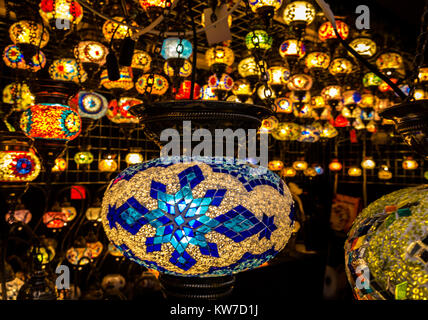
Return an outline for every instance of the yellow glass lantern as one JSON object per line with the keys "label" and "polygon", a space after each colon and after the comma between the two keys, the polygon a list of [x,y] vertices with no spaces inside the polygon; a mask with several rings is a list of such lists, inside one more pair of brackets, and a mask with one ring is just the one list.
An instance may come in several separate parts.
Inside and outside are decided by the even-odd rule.
{"label": "yellow glass lantern", "polygon": [[423,83],[428,82],[428,67],[422,67],[419,69],[418,78],[421,83]]}
{"label": "yellow glass lantern", "polygon": [[275,92],[270,86],[260,85],[257,90],[258,97],[262,100],[266,100],[269,97],[274,98],[272,99],[276,98],[276,96]]}
{"label": "yellow glass lantern", "polygon": [[[53,23],[57,24],[58,20],[63,21],[62,27],[65,29],[69,29],[69,23],[76,25],[82,20],[83,14],[83,10],[81,6],[78,1],[72,0],[41,0],[40,4],[40,8],[39,12],[43,20],[48,23]],[[59,26],[56,27],[59,28]]]}
{"label": "yellow glass lantern", "polygon": [[342,165],[339,161],[338,159],[334,159],[330,162],[329,166],[329,170],[333,172],[337,172],[341,170],[342,170]]}
{"label": "yellow glass lantern", "polygon": [[284,165],[284,163],[280,160],[271,160],[273,161],[269,161],[268,165],[268,169],[272,171],[279,171],[283,169]]}
{"label": "yellow glass lantern", "polygon": [[315,168],[311,167],[309,167],[303,171],[304,175],[312,178],[313,177],[317,176],[318,174]]}
{"label": "yellow glass lantern", "polygon": [[137,152],[131,152],[127,154],[125,158],[125,162],[126,162],[128,166],[140,163],[144,161],[144,158],[142,154]]}
{"label": "yellow glass lantern", "polygon": [[[162,95],[166,93],[169,87],[169,84],[167,79],[161,75],[157,74],[154,74],[153,85],[152,85],[150,94],[153,95]],[[150,74],[146,73],[148,74],[143,74],[137,81],[135,85],[137,90],[140,94],[149,93],[147,89],[148,87],[148,82]]]}
{"label": "yellow glass lantern", "polygon": [[85,247],[91,251],[91,257],[95,259],[96,258],[101,254],[104,247],[102,243],[100,241],[97,241],[93,242],[87,242]]}
{"label": "yellow glass lantern", "polygon": [[233,94],[239,97],[240,96],[245,96],[243,97],[251,96],[253,91],[251,87],[251,85],[249,81],[245,79],[240,79],[235,81],[233,86],[232,89]]}
{"label": "yellow glass lantern", "polygon": [[331,63],[329,67],[329,72],[333,75],[344,75],[349,74],[351,73],[353,69],[353,65],[351,61],[345,58],[335,58]]}
{"label": "yellow glass lantern", "polygon": [[[325,41],[331,39],[335,39],[337,38],[333,27],[330,21],[326,21],[328,22],[323,23],[318,30],[318,34],[319,38],[321,41]],[[349,35],[349,26],[344,22],[340,20],[336,20],[336,24],[338,33],[343,40],[347,39]]]}
{"label": "yellow glass lantern", "polygon": [[381,166],[378,172],[378,178],[382,180],[388,180],[392,178],[392,173],[387,165],[381,165]]}
{"label": "yellow glass lantern", "polygon": [[[256,62],[255,57],[251,56],[241,60],[238,65],[238,72],[242,77],[246,78],[259,77],[261,74],[260,69]],[[265,61],[261,60],[259,60],[260,65],[264,65],[265,69],[267,69],[267,65]]]}
{"label": "yellow glass lantern", "polygon": [[74,160],[77,165],[88,165],[92,163],[94,159],[93,154],[89,151],[79,151],[81,152],[77,152],[74,157]]}
{"label": "yellow glass lantern", "polygon": [[61,204],[61,212],[65,214],[66,220],[67,222],[74,220],[74,219],[77,215],[77,213],[76,208],[72,206],[70,202],[66,201],[65,202]]}
{"label": "yellow glass lantern", "polygon": [[358,177],[362,175],[362,171],[361,168],[355,166],[348,168],[348,175],[352,177]]}
{"label": "yellow glass lantern", "polygon": [[403,169],[406,170],[414,170],[418,168],[419,166],[417,162],[417,161],[414,160],[413,157],[409,156],[410,157],[406,157],[402,164]]}
{"label": "yellow glass lantern", "polygon": [[360,108],[375,108],[373,107],[377,104],[377,100],[378,100],[376,96],[372,94],[362,94],[361,99],[358,104]]}
{"label": "yellow glass lantern", "polygon": [[46,64],[46,57],[42,51],[40,50],[30,58],[25,58],[24,60],[24,55],[21,49],[16,45],[10,45],[4,48],[3,55],[3,60],[6,65],[11,68],[16,69],[30,70],[32,72],[36,72],[43,68]]}
{"label": "yellow glass lantern", "polygon": [[9,142],[5,142],[0,145],[0,182],[27,182],[32,181],[37,178],[41,170],[41,164],[39,159],[31,149],[25,144],[12,140]]}
{"label": "yellow glass lantern", "polygon": [[125,90],[126,91],[132,89],[134,86],[132,68],[130,67],[120,67],[120,77],[118,80],[114,81],[109,80],[108,76],[108,72],[106,68],[101,74],[101,85],[108,89],[108,90],[117,89]]}
{"label": "yellow glass lantern", "polygon": [[261,132],[269,133],[270,132],[276,128],[278,127],[279,122],[277,118],[273,116],[263,120],[261,124],[260,131]]}
{"label": "yellow glass lantern", "polygon": [[96,221],[100,222],[102,220],[101,217],[101,207],[90,207],[86,210],[85,215],[85,217],[90,221]]}
{"label": "yellow glass lantern", "polygon": [[94,41],[80,41],[75,49],[75,54],[76,58],[78,57],[81,63],[94,63],[100,65],[104,65],[106,62],[106,57],[108,53],[108,48],[100,42]]}
{"label": "yellow glass lantern", "polygon": [[[116,40],[124,39],[127,36],[132,37],[133,33],[133,30],[127,26],[123,25],[119,25],[116,23],[109,20],[108,20],[103,24],[102,31],[104,36],[106,40],[110,42],[112,38]],[[132,25],[130,26],[138,27],[137,23],[133,21],[132,22],[126,21],[125,17],[114,16],[113,20]]]}
{"label": "yellow glass lantern", "polygon": [[316,96],[312,96],[311,99],[311,103],[310,103],[312,108],[317,109],[324,108],[326,104],[326,102],[323,97],[324,96],[318,95]]}
{"label": "yellow glass lantern", "polygon": [[53,61],[49,68],[49,73],[50,77],[54,80],[65,81],[72,81],[79,84],[79,75],[81,82],[86,82],[88,75],[80,64],[80,71],[77,61],[74,59],[58,59]]}
{"label": "yellow glass lantern", "polygon": [[367,73],[363,76],[363,86],[366,87],[376,87],[382,84],[382,82],[383,82],[381,78],[375,74],[371,72]]}
{"label": "yellow glass lantern", "polygon": [[98,169],[102,172],[113,172],[117,170],[118,166],[118,165],[115,159],[115,155],[108,154],[105,159],[104,159],[99,162]]}
{"label": "yellow glass lantern", "polygon": [[56,158],[55,160],[55,164],[53,168],[52,167],[52,172],[61,172],[66,170],[67,168],[67,163],[65,159],[63,158]]}
{"label": "yellow glass lantern", "polygon": [[144,9],[149,11],[152,10],[158,10],[166,7],[166,0],[139,0],[140,6]]}
{"label": "yellow glass lantern", "polygon": [[340,100],[342,97],[342,87],[338,85],[332,85],[324,88],[321,92],[321,96],[327,101],[336,100]]}
{"label": "yellow glass lantern", "polygon": [[287,85],[289,90],[294,91],[307,91],[311,89],[313,82],[313,81],[312,77],[306,74],[296,74],[291,77]]}
{"label": "yellow glass lantern", "polygon": [[42,48],[46,46],[49,40],[49,34],[47,30],[43,26],[43,25],[30,20],[21,20],[11,25],[9,29],[9,34],[10,38],[14,44],[26,45],[30,45]]}
{"label": "yellow glass lantern", "polygon": [[307,169],[308,167],[308,163],[306,161],[302,160],[298,160],[294,162],[293,161],[292,167],[297,171],[303,171]]}
{"label": "yellow glass lantern", "polygon": [[3,102],[9,104],[13,104],[17,111],[22,111],[33,104],[34,104],[35,100],[34,95],[30,91],[29,86],[25,83],[18,83],[14,82],[7,85],[3,90]]}
{"label": "yellow glass lantern", "polygon": [[88,248],[71,247],[71,248],[67,250],[66,254],[66,258],[68,262],[74,265],[77,265],[82,266],[88,264],[92,262],[92,250]]}
{"label": "yellow glass lantern", "polygon": [[217,97],[213,90],[215,89],[211,87],[208,85],[204,85],[201,89],[201,99],[204,100],[217,100]]}
{"label": "yellow glass lantern", "polygon": [[273,66],[268,69],[268,81],[267,81],[269,85],[281,86],[287,84],[288,80],[290,76],[290,72],[287,68],[280,66]]}
{"label": "yellow glass lantern", "polygon": [[400,74],[404,74],[404,65],[402,56],[400,54],[393,52],[389,52],[382,54],[378,57],[376,61],[376,65],[379,69],[379,70],[383,72],[387,75],[391,75],[394,70],[398,72]]}
{"label": "yellow glass lantern", "polygon": [[284,97],[280,97],[276,99],[275,100],[275,112],[280,113],[288,113],[288,114],[292,113],[293,109],[293,103],[291,100],[291,99]]}
{"label": "yellow glass lantern", "polygon": [[415,100],[419,100],[426,99],[428,98],[428,96],[427,92],[420,88],[418,88],[414,90],[413,96]]}
{"label": "yellow glass lantern", "polygon": [[216,65],[230,66],[233,64],[234,60],[234,53],[232,49],[226,46],[217,46],[210,48],[206,51],[205,56],[206,61],[209,67],[213,67]]}
{"label": "yellow glass lantern", "polygon": [[322,52],[310,52],[305,59],[305,65],[310,69],[318,69],[320,70],[327,69],[330,63],[330,56],[328,53]]}
{"label": "yellow glass lantern", "polygon": [[295,177],[297,173],[297,171],[292,167],[286,167],[282,169],[280,173],[281,177]]}
{"label": "yellow glass lantern", "polygon": [[377,48],[377,47],[375,42],[369,38],[361,37],[362,38],[357,38],[355,39],[349,44],[351,48],[352,48],[358,53],[363,56],[370,57],[374,56],[376,54]]}
{"label": "yellow glass lantern", "polygon": [[131,67],[135,69],[141,70],[145,73],[149,71],[151,67],[152,58],[151,57],[148,53],[142,50],[134,50],[133,59],[132,57]]}
{"label": "yellow glass lantern", "polygon": [[250,7],[253,12],[262,13],[266,10],[271,10],[276,11],[280,8],[282,4],[282,0],[250,0],[249,3]]}
{"label": "yellow glass lantern", "polygon": [[303,42],[296,39],[288,39],[283,42],[280,46],[279,51],[281,57],[285,58],[289,57],[293,58],[302,58],[306,53],[306,48]]}
{"label": "yellow glass lantern", "polygon": [[308,25],[312,23],[315,18],[316,13],[315,9],[313,5],[305,1],[295,1],[288,4],[285,8],[283,14],[283,18],[286,24],[290,25],[297,24]]}
{"label": "yellow glass lantern", "polygon": [[366,157],[361,163],[361,167],[363,167],[365,169],[374,169],[376,165],[376,164],[372,157]]}

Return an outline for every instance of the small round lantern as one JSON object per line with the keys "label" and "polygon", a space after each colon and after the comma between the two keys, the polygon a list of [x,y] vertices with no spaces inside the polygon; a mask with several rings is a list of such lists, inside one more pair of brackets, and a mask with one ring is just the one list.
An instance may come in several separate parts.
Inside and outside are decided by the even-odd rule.
{"label": "small round lantern", "polygon": [[278,119],[274,116],[272,116],[268,118],[263,120],[261,124],[260,131],[260,132],[269,133],[277,127],[279,123]]}
{"label": "small round lantern", "polygon": [[330,162],[329,166],[329,170],[333,172],[337,172],[341,170],[342,170],[342,165],[339,161],[338,159],[334,159]]}
{"label": "small round lantern", "polygon": [[357,177],[361,176],[362,172],[361,168],[355,166],[348,168],[348,175],[352,177]]}
{"label": "small round lantern", "polygon": [[268,165],[268,169],[272,171],[279,171],[283,169],[284,167],[284,163],[280,160],[271,160],[273,161],[269,161]]}
{"label": "small round lantern", "polygon": [[190,41],[183,38],[172,37],[164,39],[161,51],[161,56],[166,60],[175,59],[179,58],[180,59],[189,59],[193,51],[192,45]]}
{"label": "small round lantern", "polygon": [[287,177],[285,178],[291,177],[295,177],[297,173],[297,171],[292,167],[286,167],[282,169],[280,173],[281,177]]}
{"label": "small round lantern", "polygon": [[306,56],[305,61],[305,65],[310,69],[319,70],[323,70],[327,69],[330,64],[330,56],[328,53],[322,52],[311,52]]}
{"label": "small round lantern", "polygon": [[[79,84],[79,81],[84,82],[87,80],[87,73],[84,71],[83,66],[80,66],[80,71],[78,65],[75,59],[58,59],[53,61],[49,68],[49,73],[50,77],[54,80],[65,81],[72,81]],[[80,80],[78,79],[80,75]]]}
{"label": "small round lantern", "polygon": [[113,81],[109,80],[108,76],[108,72],[107,69],[103,70],[100,77],[102,86],[109,90],[119,90],[126,91],[132,89],[134,86],[132,68],[130,67],[120,67],[120,78],[117,80]]}
{"label": "small round lantern", "polygon": [[70,23],[76,25],[82,20],[83,14],[83,10],[81,6],[78,1],[72,0],[41,0],[40,4],[40,8],[39,12],[43,20],[49,24],[56,26],[58,19],[63,21],[62,27],[65,29],[70,29]]}
{"label": "small round lantern", "polygon": [[215,93],[214,92],[213,88],[207,85],[204,85],[201,89],[201,99],[204,100],[217,100],[217,97]]}
{"label": "small round lantern", "polygon": [[108,53],[107,47],[101,43],[96,41],[80,41],[76,48],[76,54],[79,59],[81,63],[93,63],[101,66],[106,63],[106,57]]}
{"label": "small round lantern", "polygon": [[375,161],[370,157],[366,157],[361,163],[361,167],[363,167],[365,169],[374,169],[376,165]]}
{"label": "small round lantern", "polygon": [[205,55],[205,59],[208,65],[212,70],[214,72],[219,74],[224,73],[227,66],[231,66],[234,61],[234,53],[232,49],[226,46],[217,46],[210,48],[206,51]]}
{"label": "small round lantern", "polygon": [[109,120],[115,123],[121,124],[122,123],[138,123],[138,118],[132,115],[129,111],[130,107],[143,103],[143,101],[139,99],[131,97],[122,97],[118,100],[114,99],[110,101],[106,115]]}
{"label": "small round lantern", "polygon": [[388,180],[392,178],[392,173],[387,165],[381,165],[379,170],[378,173],[378,178],[382,180]]}
{"label": "small round lantern", "polygon": [[314,6],[308,2],[304,1],[293,1],[286,6],[283,12],[283,18],[286,24],[291,25],[301,25],[303,28],[312,23],[315,18],[316,12]]}
{"label": "small round lantern", "polygon": [[[127,36],[132,37],[133,34],[133,30],[127,26],[123,25],[119,25],[112,21],[108,20],[103,24],[102,31],[105,39],[106,39],[109,43],[113,37],[114,40],[118,40],[123,39]],[[123,17],[116,16],[112,18],[114,19],[113,20],[120,22],[129,24],[135,27],[139,27],[137,23],[133,21],[128,21]]]}
{"label": "small round lantern", "polygon": [[295,58],[299,59],[303,57],[306,53],[306,48],[302,41],[300,41],[296,39],[288,39],[281,43],[279,50],[281,57],[286,58]]}
{"label": "small round lantern", "polygon": [[40,24],[30,20],[22,20],[12,24],[9,28],[9,36],[13,43],[18,45],[25,50],[25,47],[29,45],[29,46],[42,48],[46,46],[49,40],[49,34],[47,30]]}
{"label": "small round lantern", "polygon": [[[320,41],[324,41],[337,38],[333,27],[330,21],[326,21],[328,22],[323,23],[318,30],[318,34]],[[344,22],[340,20],[336,20],[336,24],[338,33],[340,37],[344,40],[349,36],[349,26]]]}
{"label": "small round lantern", "polygon": [[308,167],[308,163],[306,161],[302,160],[298,160],[293,162],[292,167],[297,171],[303,171],[307,169]]}
{"label": "small round lantern", "polygon": [[414,170],[418,168],[419,166],[417,162],[417,161],[414,160],[413,157],[409,156],[410,157],[406,157],[404,161],[402,162],[402,166],[404,170]]}
{"label": "small round lantern", "polygon": [[34,104],[35,99],[34,95],[30,91],[29,86],[24,82],[20,83],[14,82],[7,85],[3,90],[3,102],[8,104],[12,104],[17,107],[15,111],[22,111],[33,104]]}
{"label": "small round lantern", "polygon": [[377,47],[375,42],[369,38],[361,37],[363,38],[357,38],[355,39],[349,44],[351,48],[352,48],[358,53],[363,56],[370,57],[374,56],[377,50]]}
{"label": "small round lantern", "polygon": [[297,140],[299,137],[301,132],[300,127],[298,124],[290,122],[285,122],[283,123],[279,123],[277,127],[272,131],[272,135],[275,139],[285,141],[283,140],[292,141]]}
{"label": "small round lantern", "polygon": [[118,165],[115,159],[115,155],[109,154],[104,159],[99,162],[98,169],[102,172],[113,172],[117,170],[118,166]]}
{"label": "small round lantern", "polygon": [[293,112],[293,103],[290,98],[280,97],[276,99],[275,100],[275,112],[280,113],[287,113],[289,114]]}
{"label": "small round lantern", "polygon": [[128,166],[141,163],[144,161],[144,158],[142,154],[137,152],[131,152],[127,154],[125,158],[125,162],[126,162]]}
{"label": "small round lantern", "polygon": [[[175,94],[175,99],[180,100],[184,100],[191,99],[191,81],[189,80],[185,80],[181,82],[180,87],[176,95]],[[199,84],[195,83],[194,88],[194,92],[193,99],[196,100],[200,98],[201,94],[201,88]]]}
{"label": "small round lantern", "polygon": [[312,77],[306,74],[296,74],[291,77],[287,85],[288,89],[292,91],[307,91],[311,89],[312,87],[313,81]]}
{"label": "small round lantern", "polygon": [[134,54],[132,59],[131,66],[134,69],[143,70],[141,71],[145,73],[149,71],[151,67],[152,58],[151,57],[147,52],[140,50],[134,50]]}
{"label": "small round lantern", "polygon": [[108,106],[108,102],[106,98],[100,94],[95,92],[83,91],[78,92],[78,112],[82,118],[88,118],[96,120],[101,118],[106,114]]}
{"label": "small round lantern", "polygon": [[280,66],[273,66],[268,69],[268,84],[272,86],[281,86],[286,85],[290,76],[290,72],[287,68]]}
{"label": "small round lantern", "polygon": [[77,152],[74,157],[74,160],[77,165],[88,165],[92,163],[94,159],[93,154],[89,151],[79,151],[81,152]]}
{"label": "small round lantern", "polygon": [[[238,65],[238,73],[244,78],[252,79],[254,78],[258,78],[261,74],[259,65],[256,62],[255,57],[251,56],[241,60]],[[267,71],[267,65],[265,61],[261,60],[260,59],[259,63],[264,66]]]}
{"label": "small round lantern", "polygon": [[151,92],[147,89],[148,87],[148,82],[150,75],[151,74],[144,74],[138,79],[136,83],[136,87],[137,91],[141,94],[148,93],[152,95],[162,95],[166,93],[169,87],[169,84],[167,79],[161,75],[157,74],[154,74],[153,84],[151,88]]}
{"label": "small round lantern", "polygon": [[55,163],[52,169],[52,172],[62,172],[66,170],[67,168],[67,161],[63,158],[56,158],[55,161]]}
{"label": "small round lantern", "polygon": [[[192,65],[188,60],[184,60],[183,64],[179,69],[179,71],[177,75],[180,77],[185,78],[191,75],[192,71]],[[171,79],[174,75],[174,69],[168,61],[167,60],[164,64],[164,70],[165,74],[169,76]]]}
{"label": "small round lantern", "polygon": [[331,63],[329,67],[329,73],[335,76],[338,75],[346,75],[351,73],[353,69],[353,65],[351,61],[345,58],[335,58]]}
{"label": "small round lantern", "polygon": [[32,72],[36,72],[43,68],[46,64],[46,57],[42,51],[38,50],[32,57],[24,59],[24,55],[21,49],[16,45],[10,45],[4,48],[3,55],[3,60],[7,66],[14,69],[18,69],[29,70]]}
{"label": "small round lantern", "polygon": [[267,50],[271,48],[273,40],[266,31],[262,30],[253,30],[255,31],[251,31],[246,35],[245,40],[246,46],[248,50],[252,50],[255,49],[257,44],[259,49],[263,50]]}

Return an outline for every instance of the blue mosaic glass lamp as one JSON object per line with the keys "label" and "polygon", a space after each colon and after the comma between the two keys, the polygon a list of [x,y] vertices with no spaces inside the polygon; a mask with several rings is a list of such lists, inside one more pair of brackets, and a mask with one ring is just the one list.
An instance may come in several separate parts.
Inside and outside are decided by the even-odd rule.
{"label": "blue mosaic glass lamp", "polygon": [[156,159],[129,167],[119,174],[110,184],[105,193],[102,206],[102,221],[107,236],[127,258],[150,269],[154,269],[166,275],[193,277],[209,277],[230,276],[238,272],[255,268],[269,260],[285,247],[292,232],[295,218],[293,200],[287,187],[278,175],[264,168],[249,164],[238,159],[200,157],[196,158],[177,158],[170,157]]}

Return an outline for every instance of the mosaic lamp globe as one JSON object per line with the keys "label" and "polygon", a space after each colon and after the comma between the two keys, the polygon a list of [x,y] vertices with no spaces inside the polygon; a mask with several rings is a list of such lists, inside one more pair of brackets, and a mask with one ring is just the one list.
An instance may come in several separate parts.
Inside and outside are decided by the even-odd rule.
{"label": "mosaic lamp globe", "polygon": [[[72,0],[42,0],[39,5],[40,9],[39,11],[40,15],[45,22],[54,26],[58,29],[70,29],[72,24],[77,25],[82,20],[83,14],[83,10],[81,6],[78,1]],[[60,25],[58,25],[58,21],[62,21]]]}
{"label": "mosaic lamp globe", "polygon": [[168,157],[156,159],[129,167],[112,180],[105,193],[102,205],[102,221],[107,237],[127,258],[139,264],[167,275],[200,277],[209,276],[225,276],[257,267],[272,258],[285,246],[291,234],[295,218],[293,202],[290,192],[280,177],[265,168],[252,165],[237,159],[199,157],[195,158]]}
{"label": "mosaic lamp globe", "polygon": [[361,300],[428,300],[428,292],[428,184],[415,187],[402,189],[386,195],[373,202],[358,215],[348,235],[348,239],[345,243],[345,263],[347,276],[356,299]]}

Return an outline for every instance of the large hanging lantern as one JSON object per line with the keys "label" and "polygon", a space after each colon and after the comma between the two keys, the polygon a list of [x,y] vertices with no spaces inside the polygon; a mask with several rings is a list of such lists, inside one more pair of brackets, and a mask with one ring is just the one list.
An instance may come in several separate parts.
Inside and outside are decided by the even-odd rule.
{"label": "large hanging lantern", "polygon": [[[270,259],[284,247],[290,237],[293,226],[294,215],[293,202],[287,187],[278,176],[268,170],[262,175],[251,174],[250,167],[236,159],[231,163],[210,161],[206,158],[192,159],[191,162],[175,163],[170,160],[161,158],[130,167],[112,181],[105,194],[102,207],[103,213],[102,220],[107,236],[127,258],[144,266],[166,274],[194,276],[215,276],[228,275],[256,267]],[[240,181],[235,177],[240,174]],[[250,181],[259,180],[255,184]],[[262,189],[270,192],[261,192]]]}
{"label": "large hanging lantern", "polygon": [[182,39],[175,37],[171,37],[167,38],[163,41],[161,52],[161,56],[166,60],[175,59],[179,58],[182,59],[189,59],[193,51],[191,42],[189,40],[182,38]]}
{"label": "large hanging lantern", "polygon": [[304,1],[295,1],[288,4],[285,8],[283,12],[283,18],[286,24],[294,26],[299,25],[303,28],[312,23],[315,18],[316,12],[314,6],[308,2]]}
{"label": "large hanging lantern", "polygon": [[322,70],[327,69],[330,64],[330,56],[328,53],[322,52],[310,52],[305,59],[305,65],[310,69],[318,70]]}
{"label": "large hanging lantern", "polygon": [[21,20],[11,25],[9,29],[9,36],[13,43],[18,45],[22,48],[25,48],[26,45],[29,45],[33,47],[37,47],[42,48],[46,46],[49,40],[49,34],[45,28],[40,24],[30,20]]}
{"label": "large hanging lantern", "polygon": [[369,58],[375,55],[377,50],[377,47],[375,42],[369,38],[363,37],[354,39],[349,45],[352,48],[359,54],[363,56],[369,57]]}
{"label": "large hanging lantern", "polygon": [[271,48],[273,40],[265,30],[253,30],[255,31],[251,31],[246,35],[245,40],[246,46],[248,50],[252,50],[256,48],[256,45],[258,45],[258,48],[263,50],[267,50]]}
{"label": "large hanging lantern", "polygon": [[76,47],[76,51],[77,55],[81,63],[93,63],[101,66],[106,63],[106,57],[108,53],[108,48],[101,43],[96,41],[80,41]]}
{"label": "large hanging lantern", "polygon": [[382,54],[378,57],[376,61],[376,65],[379,69],[381,71],[384,73],[388,76],[396,75],[403,76],[404,76],[405,71],[404,70],[404,64],[403,59],[401,55],[395,52],[388,52]]}
{"label": "large hanging lantern", "polygon": [[44,21],[45,21],[49,24],[55,25],[58,20],[59,19],[63,21],[62,26],[66,29],[70,29],[70,23],[76,25],[82,20],[83,14],[83,10],[81,6],[77,1],[73,0],[42,0],[40,3],[40,8],[39,12]]}
{"label": "large hanging lantern", "polygon": [[428,300],[427,278],[428,232],[427,226],[428,216],[428,189],[426,185],[416,187],[402,189],[386,195],[372,203],[359,214],[348,234],[348,238],[345,244],[345,255],[346,273],[356,298],[360,300],[383,300],[387,299],[406,300]]}
{"label": "large hanging lantern", "polygon": [[[132,38],[133,32],[133,30],[127,26],[123,25],[119,25],[112,21],[108,20],[103,24],[102,31],[105,39],[110,42],[113,37],[114,40],[118,40],[123,39],[128,36]],[[116,16],[112,18],[114,20],[122,23],[129,24],[135,27],[139,27],[137,23],[133,21],[128,21],[123,17]]]}
{"label": "large hanging lantern", "polygon": [[14,82],[7,85],[3,90],[3,94],[2,98],[4,103],[8,104],[12,104],[17,109],[14,111],[22,111],[33,104],[34,104],[35,99],[34,95],[30,91],[29,86],[25,83],[18,83]]}
{"label": "large hanging lantern", "polygon": [[273,66],[268,69],[268,79],[267,81],[269,85],[276,86],[281,86],[286,85],[290,76],[290,71],[286,68],[282,66]]}
{"label": "large hanging lantern", "polygon": [[30,106],[21,116],[20,127],[27,136],[33,139],[45,139],[52,140],[69,141],[75,139],[80,134],[81,128],[81,119],[78,113],[66,105],[49,103],[43,103]]}
{"label": "large hanging lantern", "polygon": [[110,101],[106,115],[109,120],[115,123],[121,124],[122,123],[138,123],[138,118],[132,115],[129,111],[130,107],[143,103],[143,101],[139,99],[131,97],[120,97],[119,100],[114,99]]}
{"label": "large hanging lantern", "polygon": [[32,57],[28,58],[24,58],[24,54],[18,45],[10,45],[4,48],[3,55],[3,60],[7,66],[14,69],[18,69],[29,70],[33,72],[37,72],[46,65],[46,57],[42,51],[38,50]]}
{"label": "large hanging lantern", "polygon": [[95,92],[83,91],[78,92],[78,112],[82,118],[88,118],[96,120],[99,119],[105,115],[108,107],[108,102],[106,98],[100,94]]}
{"label": "large hanging lantern", "polygon": [[[83,82],[87,81],[87,73],[84,71],[83,66],[79,66],[75,59],[58,59],[53,61],[49,68],[49,73],[50,77],[54,80],[65,81],[72,81],[76,83]],[[78,79],[80,75],[80,80]]]}
{"label": "large hanging lantern", "polygon": [[117,80],[113,81],[108,79],[108,73],[107,69],[103,70],[100,77],[102,86],[109,90],[115,90],[117,89],[126,91],[132,89],[134,86],[132,68],[130,67],[121,67],[119,71],[120,71],[120,78]]}
{"label": "large hanging lantern", "polygon": [[[330,21],[326,21],[328,22],[323,23],[318,30],[318,34],[320,41],[324,41],[337,38],[333,27]],[[349,26],[344,22],[340,20],[336,20],[336,24],[338,33],[340,37],[344,40],[349,36]]]}
{"label": "large hanging lantern", "polygon": [[136,83],[136,87],[137,91],[141,94],[148,93],[152,95],[162,95],[166,93],[169,87],[169,84],[167,79],[163,76],[159,74],[154,74],[153,84],[151,88],[151,91],[149,93],[148,86],[148,82],[150,74],[144,74],[138,79]]}
{"label": "large hanging lantern", "polygon": [[11,140],[5,140],[0,143],[0,182],[27,182],[32,181],[37,178],[41,170],[41,165],[39,159],[35,154],[33,150],[29,148],[27,143],[15,139]]}

